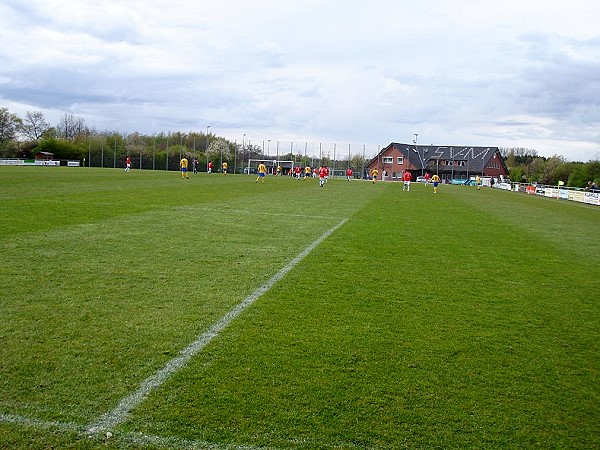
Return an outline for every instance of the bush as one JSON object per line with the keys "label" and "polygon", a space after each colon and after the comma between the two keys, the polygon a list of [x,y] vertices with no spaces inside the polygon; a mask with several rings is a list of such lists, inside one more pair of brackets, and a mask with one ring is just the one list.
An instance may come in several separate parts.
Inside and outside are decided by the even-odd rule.
{"label": "bush", "polygon": [[40,141],[33,153],[42,151],[52,153],[57,160],[63,159],[78,160],[82,160],[85,155],[85,149],[76,143],[60,139],[48,138]]}

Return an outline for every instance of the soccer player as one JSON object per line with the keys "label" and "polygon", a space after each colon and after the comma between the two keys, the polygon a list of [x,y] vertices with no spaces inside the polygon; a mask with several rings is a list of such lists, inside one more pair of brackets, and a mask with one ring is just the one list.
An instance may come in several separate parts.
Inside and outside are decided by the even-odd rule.
{"label": "soccer player", "polygon": [[319,178],[319,186],[322,187],[326,181],[327,173],[327,168],[323,166],[320,166],[318,170]]}
{"label": "soccer player", "polygon": [[304,170],[304,180],[305,180],[311,176],[311,171],[312,173],[311,167],[307,165]]}
{"label": "soccer player", "polygon": [[430,178],[430,174],[427,172],[426,171],[424,178],[425,176],[425,185],[427,186],[429,182]]}
{"label": "soccer player", "polygon": [[182,179],[186,178],[189,179],[188,170],[188,161],[184,156],[180,161],[180,166]]}
{"label": "soccer player", "polygon": [[228,164],[227,162],[223,162],[222,165],[222,171],[225,176],[227,173],[228,168]]}
{"label": "soccer player", "polygon": [[481,179],[479,175],[477,175],[476,178],[476,186],[477,190],[480,190],[481,188]]}
{"label": "soccer player", "polygon": [[435,195],[437,192],[438,186],[441,181],[440,177],[436,174],[434,174],[432,178],[434,193]]}
{"label": "soccer player", "polygon": [[208,164],[207,168],[208,174],[211,174],[212,172],[213,167],[213,163],[212,162],[208,162]]}
{"label": "soccer player", "polygon": [[412,178],[412,174],[407,169],[404,173],[403,178],[404,181],[403,190],[410,191],[410,185]]}
{"label": "soccer player", "polygon": [[267,171],[267,170],[266,166],[262,163],[260,163],[257,169],[258,175],[256,179],[255,183],[258,183],[259,179],[263,184]]}
{"label": "soccer player", "polygon": [[377,179],[378,174],[378,170],[377,169],[373,169],[371,173],[372,175],[372,180],[373,184],[375,184]]}
{"label": "soccer player", "polygon": [[330,170],[329,172],[329,167],[327,166],[324,167],[325,171],[325,183],[329,182],[328,181],[329,174]]}
{"label": "soccer player", "polygon": [[300,165],[297,165],[294,170],[295,172],[296,179],[298,180],[300,179],[301,169]]}
{"label": "soccer player", "polygon": [[346,171],[347,180],[350,181],[352,177],[353,173],[351,168],[348,168]]}
{"label": "soccer player", "polygon": [[193,173],[196,174],[197,174],[198,162],[197,158],[194,158],[193,162],[192,160],[193,169]]}
{"label": "soccer player", "polygon": [[130,172],[131,166],[131,159],[129,155],[128,155],[126,159],[126,167],[125,172]]}

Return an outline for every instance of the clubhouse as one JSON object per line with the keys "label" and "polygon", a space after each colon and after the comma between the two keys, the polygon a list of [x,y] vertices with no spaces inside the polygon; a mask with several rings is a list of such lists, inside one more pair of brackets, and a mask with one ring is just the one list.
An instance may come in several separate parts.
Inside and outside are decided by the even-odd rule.
{"label": "clubhouse", "polygon": [[436,174],[441,178],[444,183],[454,180],[468,180],[472,176],[492,177],[500,180],[508,177],[508,169],[498,147],[441,146],[391,143],[379,152],[366,166],[369,176],[374,168],[378,170],[378,179],[392,181],[401,180],[404,172],[408,170],[413,174],[413,180],[427,172],[431,175]]}

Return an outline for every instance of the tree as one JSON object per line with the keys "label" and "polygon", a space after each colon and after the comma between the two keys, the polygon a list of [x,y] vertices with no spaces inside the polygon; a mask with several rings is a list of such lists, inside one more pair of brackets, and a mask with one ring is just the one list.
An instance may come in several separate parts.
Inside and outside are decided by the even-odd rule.
{"label": "tree", "polygon": [[0,108],[0,146],[4,147],[10,142],[16,140],[16,136],[22,124],[22,120],[16,115],[9,112],[8,109],[3,107],[4,108]]}
{"label": "tree", "polygon": [[85,149],[80,144],[60,139],[48,138],[50,139],[42,139],[39,143],[36,150],[48,152],[53,154],[55,159],[62,159],[81,160],[86,154]]}
{"label": "tree", "polygon": [[354,154],[350,160],[350,166],[355,173],[362,173],[363,170],[366,165],[367,161],[365,157],[361,154]]}
{"label": "tree", "polygon": [[523,166],[518,166],[516,167],[510,167],[510,178],[512,181],[522,183],[527,181],[525,175],[525,167]]}
{"label": "tree", "polygon": [[265,159],[265,155],[262,152],[261,146],[255,145],[246,144],[244,151],[246,155],[247,159]]}
{"label": "tree", "polygon": [[541,177],[539,181],[545,184],[553,185],[558,183],[557,182],[560,176],[564,176],[565,175],[560,173],[560,169],[567,161],[562,157],[556,155],[552,157],[547,159],[544,166],[542,170]]}
{"label": "tree", "polygon": [[568,181],[568,185],[571,186],[583,188],[587,187],[588,181],[595,181],[596,183],[600,183],[600,161],[591,161],[587,163],[576,163],[569,175]]}
{"label": "tree", "polygon": [[526,167],[526,173],[527,181],[532,182],[536,182],[540,180],[544,172],[545,163],[545,159],[542,157],[535,157]]}
{"label": "tree", "polygon": [[87,127],[83,118],[74,116],[72,113],[65,113],[59,122],[56,128],[58,136],[63,138],[67,140],[74,140],[79,137],[85,136],[89,134],[89,130]]}
{"label": "tree", "polygon": [[230,143],[223,138],[219,137],[211,141],[208,150],[207,154],[208,159],[214,162],[229,161],[232,157],[232,152],[230,147]]}
{"label": "tree", "polygon": [[25,136],[31,140],[38,140],[44,136],[44,134],[50,130],[50,125],[46,121],[43,112],[39,111],[27,111],[25,118],[22,124],[21,131]]}
{"label": "tree", "polygon": [[18,116],[9,112],[7,108],[0,108],[0,157],[15,157],[18,152],[18,145],[16,139],[17,133],[21,126],[22,122]]}
{"label": "tree", "polygon": [[519,147],[519,148],[499,148],[501,155],[504,157],[506,165],[510,168],[508,169],[512,171],[512,169],[520,165],[524,166],[530,164],[537,156],[537,151],[533,149],[524,148]]}

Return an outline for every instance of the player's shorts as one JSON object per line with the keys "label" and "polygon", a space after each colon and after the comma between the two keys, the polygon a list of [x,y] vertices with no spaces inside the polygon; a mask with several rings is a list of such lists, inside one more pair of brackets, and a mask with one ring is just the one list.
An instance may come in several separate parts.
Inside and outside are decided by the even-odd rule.
{"label": "player's shorts", "polygon": [[264,172],[260,172],[259,175],[260,178],[262,178],[266,175],[265,174]]}
{"label": "player's shorts", "polygon": [[438,187],[439,182],[435,181],[434,180],[433,185],[434,189],[436,187]]}
{"label": "player's shorts", "polygon": [[183,167],[185,168],[181,168],[181,170],[184,174],[185,173],[187,172],[187,168]]}

